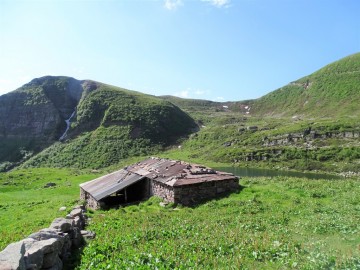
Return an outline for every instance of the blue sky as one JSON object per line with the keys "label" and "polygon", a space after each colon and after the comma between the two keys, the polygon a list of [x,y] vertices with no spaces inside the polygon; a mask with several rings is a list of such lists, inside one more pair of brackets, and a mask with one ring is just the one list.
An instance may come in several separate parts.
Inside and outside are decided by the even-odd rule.
{"label": "blue sky", "polygon": [[63,75],[83,79],[90,79],[154,95],[176,95],[184,97],[225,101],[257,98],[290,82],[313,72],[325,65],[346,56],[360,51],[360,1],[356,0],[169,0],[148,1],[142,0],[94,1],[32,1],[0,0],[0,94],[14,90],[34,78],[49,75]]}

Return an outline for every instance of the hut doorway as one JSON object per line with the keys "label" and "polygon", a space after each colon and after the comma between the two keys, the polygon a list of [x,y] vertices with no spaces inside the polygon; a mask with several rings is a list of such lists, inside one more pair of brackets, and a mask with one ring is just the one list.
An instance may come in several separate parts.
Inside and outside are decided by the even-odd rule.
{"label": "hut doorway", "polygon": [[147,178],[143,178],[143,179],[120,190],[101,200],[101,204],[106,208],[110,208],[118,206],[124,204],[133,203],[141,201],[150,197],[150,180]]}

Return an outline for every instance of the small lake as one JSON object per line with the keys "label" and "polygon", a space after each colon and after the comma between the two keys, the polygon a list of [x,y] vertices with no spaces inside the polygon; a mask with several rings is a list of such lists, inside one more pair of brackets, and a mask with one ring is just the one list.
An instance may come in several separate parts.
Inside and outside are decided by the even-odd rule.
{"label": "small lake", "polygon": [[262,169],[258,168],[236,167],[216,167],[213,169],[220,171],[228,172],[238,176],[241,177],[272,177],[279,176],[296,177],[312,179],[326,179],[330,180],[337,179],[341,179],[344,177],[333,175],[324,174],[316,173],[308,173],[289,171],[282,170]]}

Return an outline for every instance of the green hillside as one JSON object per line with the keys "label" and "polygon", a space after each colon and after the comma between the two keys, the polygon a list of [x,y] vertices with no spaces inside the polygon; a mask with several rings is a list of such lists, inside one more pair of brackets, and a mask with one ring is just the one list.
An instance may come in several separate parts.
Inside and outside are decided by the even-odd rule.
{"label": "green hillside", "polygon": [[[170,102],[148,95],[92,81],[79,81],[66,77],[53,77],[47,76],[33,81],[17,90],[9,94],[0,97],[0,103],[4,105],[2,113],[3,132],[0,136],[0,160],[3,169],[16,165],[33,155],[27,162],[25,166],[37,166],[44,165],[60,167],[101,167],[113,164],[125,157],[146,154],[176,142],[179,138],[188,134],[197,126],[192,118]],[[75,113],[71,120],[71,126],[65,136],[66,125],[65,120]],[[11,114],[11,122],[6,118]]]}
{"label": "green hillside", "polygon": [[257,115],[270,116],[292,116],[297,115],[301,116],[320,117],[360,116],[360,52],[349,56],[326,66],[318,71],[310,75],[293,82],[256,100],[252,108],[252,113]]}

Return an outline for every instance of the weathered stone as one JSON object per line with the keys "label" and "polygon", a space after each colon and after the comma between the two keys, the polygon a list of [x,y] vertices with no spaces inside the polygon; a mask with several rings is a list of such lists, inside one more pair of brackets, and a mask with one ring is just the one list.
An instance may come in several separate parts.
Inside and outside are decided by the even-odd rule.
{"label": "weathered stone", "polygon": [[1,252],[0,253],[0,269],[3,270],[26,270],[25,262],[24,258],[25,250],[25,245],[23,241],[18,241],[20,242],[13,243],[9,245]]}
{"label": "weathered stone", "polygon": [[67,209],[64,205],[63,207],[61,207],[60,206],[59,211],[65,211]]}
{"label": "weathered stone", "polygon": [[43,261],[44,253],[42,249],[32,248],[30,248],[25,254],[25,260],[27,268],[36,269],[41,269],[43,264]]}
{"label": "weathered stone", "polygon": [[67,232],[71,230],[73,228],[74,224],[74,220],[70,219],[60,218],[56,218],[52,223],[49,228],[57,230],[61,232]]}
{"label": "weathered stone", "polygon": [[51,267],[50,268],[46,268],[46,270],[62,270],[63,268],[63,263],[61,259],[59,258],[57,258],[57,260],[55,264]]}
{"label": "weathered stone", "polygon": [[86,239],[94,239],[96,235],[95,232],[83,230],[81,230],[81,234],[83,238],[84,237]]}
{"label": "weathered stone", "polygon": [[70,216],[74,217],[79,216],[81,216],[83,214],[83,210],[79,208],[76,208],[70,212]]}
{"label": "weathered stone", "polygon": [[45,254],[43,260],[43,264],[42,268],[48,269],[46,268],[51,268],[58,264],[59,259],[60,261],[59,254],[57,252],[53,252],[51,253]]}
{"label": "weathered stone", "polygon": [[72,235],[71,233],[70,237],[72,241],[72,245],[77,248],[81,246],[83,242],[83,238],[81,234],[80,228],[76,227],[75,226],[73,230],[72,231]]}
{"label": "weathered stone", "polygon": [[53,229],[49,229],[47,228],[39,231],[28,236],[28,238],[31,238],[39,241],[54,238],[58,239],[62,238],[62,235],[57,232],[57,231]]}
{"label": "weathered stone", "polygon": [[35,242],[28,251],[28,253],[30,253],[35,250],[42,250],[44,255],[50,253],[55,253],[59,254],[61,250],[64,243],[64,240],[62,239],[51,238],[51,239],[39,241]]}
{"label": "weathered stone", "polygon": [[65,258],[68,253],[71,248],[72,244],[72,240],[70,239],[70,235],[66,233],[65,232],[64,239],[64,243],[60,254],[60,258]]}
{"label": "weathered stone", "polygon": [[80,216],[76,216],[74,219],[74,226],[79,228],[82,229],[84,228],[84,221]]}

